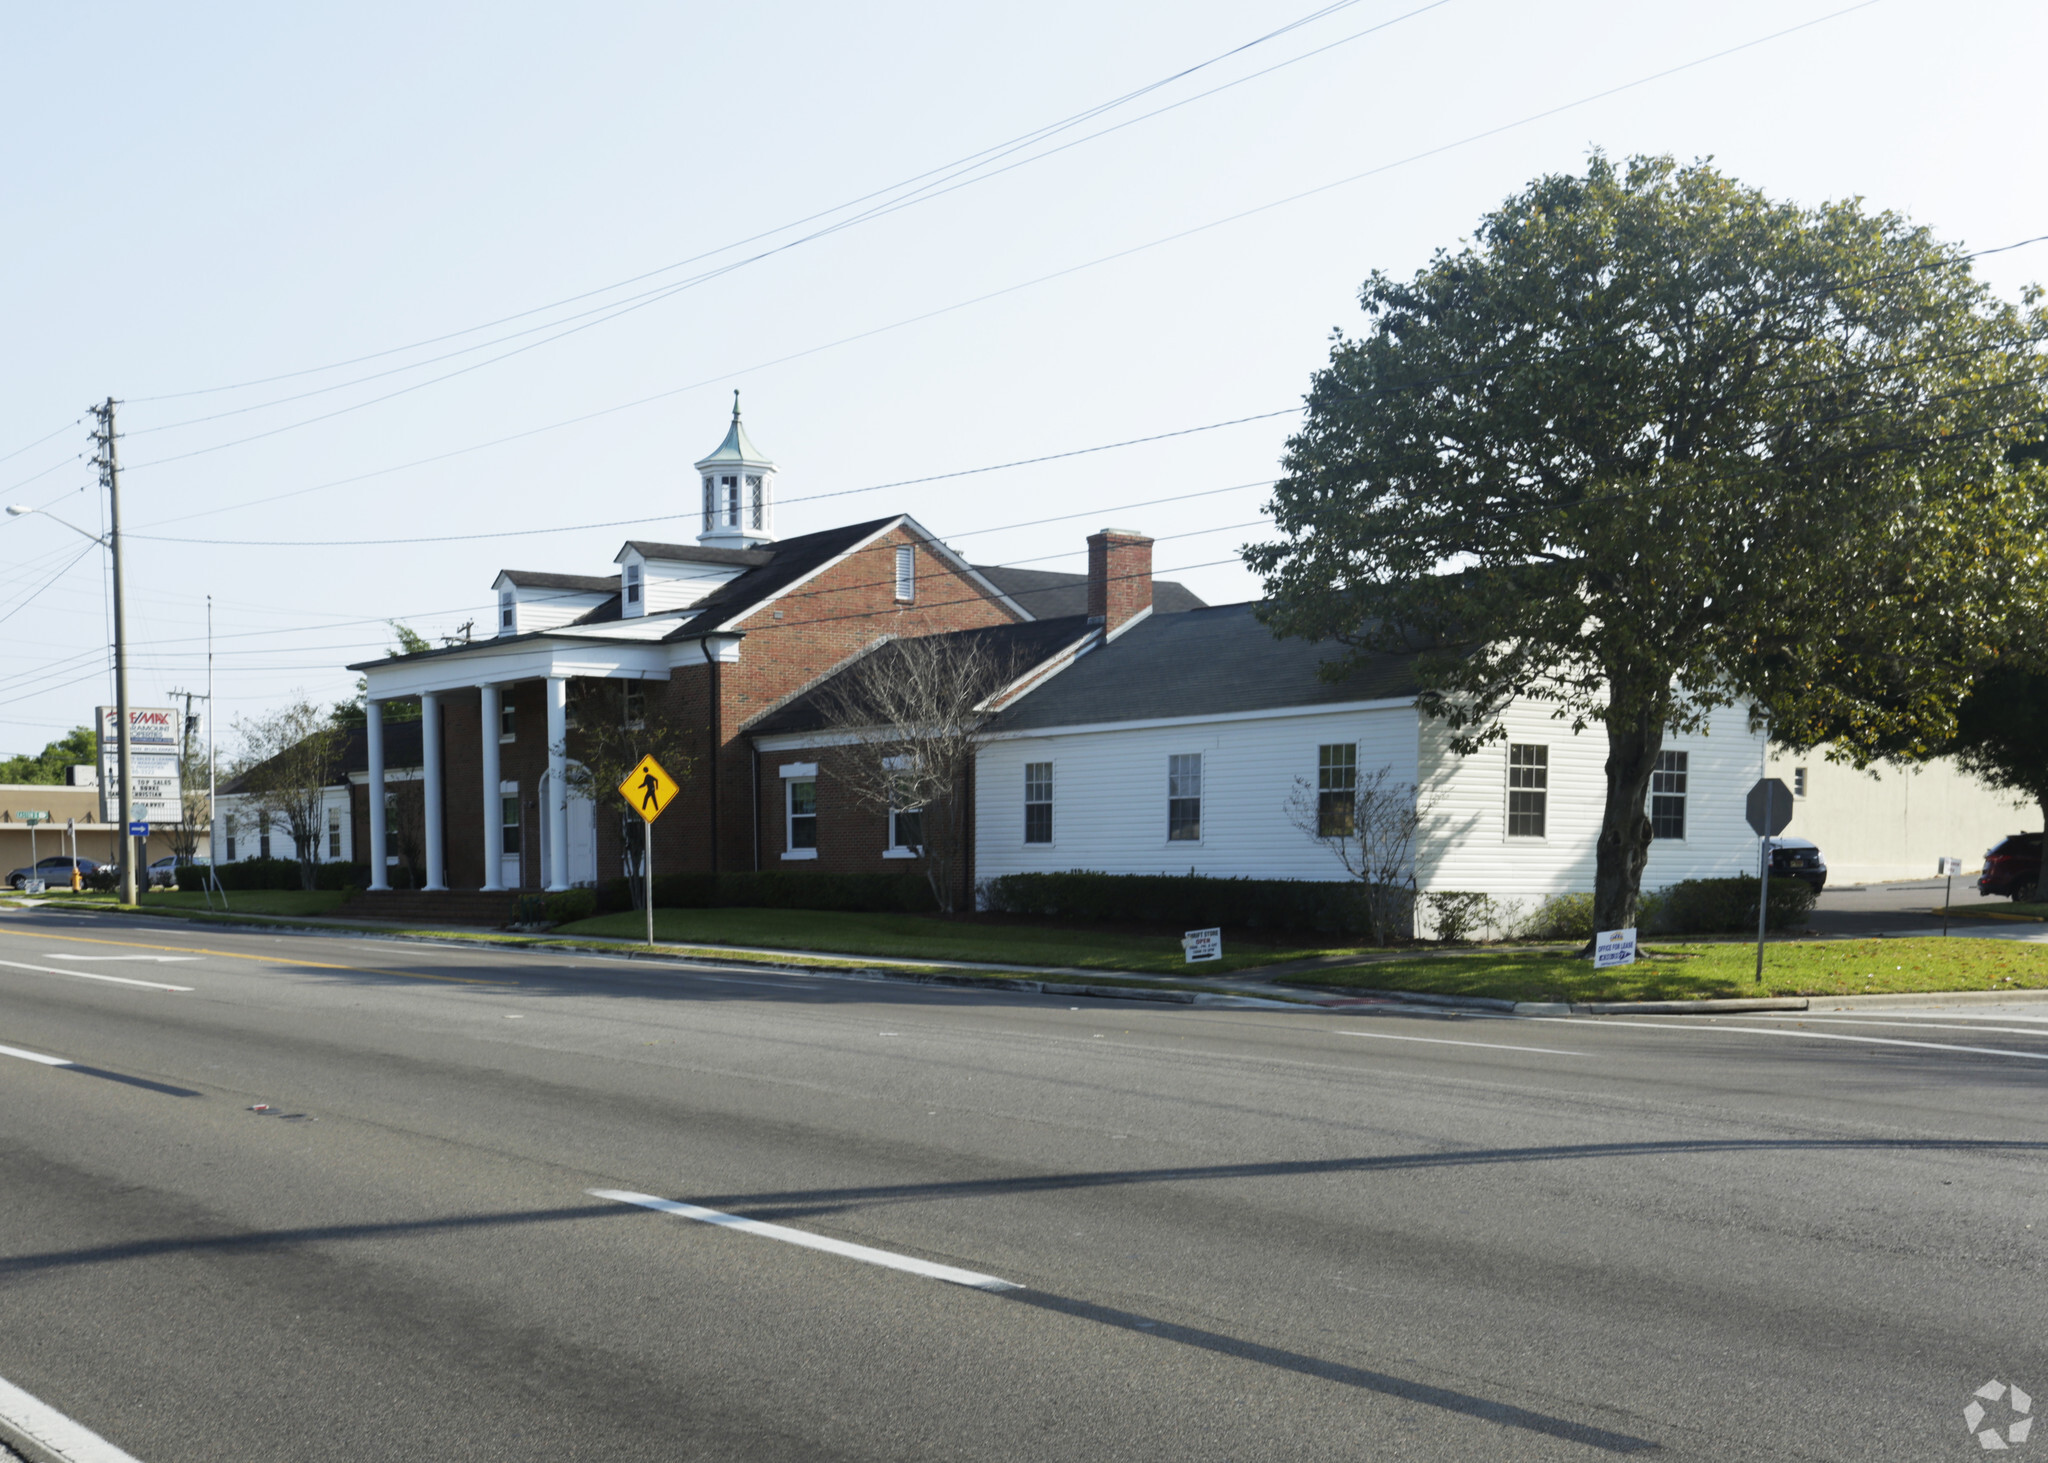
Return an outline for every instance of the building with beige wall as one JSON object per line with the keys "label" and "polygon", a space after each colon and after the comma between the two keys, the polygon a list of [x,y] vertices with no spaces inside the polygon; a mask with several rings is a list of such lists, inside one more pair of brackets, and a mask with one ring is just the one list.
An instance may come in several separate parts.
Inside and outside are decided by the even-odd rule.
{"label": "building with beige wall", "polygon": [[2026,796],[1993,790],[1946,758],[1908,769],[1884,766],[1862,771],[1828,760],[1818,751],[1797,756],[1774,752],[1770,760],[1770,773],[1794,788],[1794,816],[1785,836],[1806,838],[1821,848],[1832,886],[1933,876],[1941,856],[1959,857],[1972,878],[1982,868],[1984,852],[2009,834],[2041,829],[2041,813]]}

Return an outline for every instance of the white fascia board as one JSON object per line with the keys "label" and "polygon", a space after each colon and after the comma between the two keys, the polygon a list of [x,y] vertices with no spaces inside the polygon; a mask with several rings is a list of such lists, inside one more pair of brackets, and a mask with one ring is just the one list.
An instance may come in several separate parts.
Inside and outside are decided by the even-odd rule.
{"label": "white fascia board", "polygon": [[959,573],[978,585],[999,602],[1015,613],[1021,621],[1030,622],[1038,618],[1023,608],[989,581],[940,539],[906,514],[899,520],[918,534],[929,548]]}
{"label": "white fascia board", "polygon": [[702,665],[714,662],[730,664],[739,662],[742,635],[738,632],[714,633],[690,640],[663,643],[661,648],[668,653],[670,667],[679,667]]}
{"label": "white fascia board", "polygon": [[840,731],[818,731],[775,734],[752,738],[756,751],[763,753],[772,753],[813,748],[841,747],[869,742],[876,737],[878,729],[872,729],[866,732]]}
{"label": "white fascia board", "polygon": [[[400,767],[386,766],[384,777],[386,783],[424,781],[424,769],[419,767]],[[347,773],[349,783],[353,786],[366,786],[368,781],[368,771],[364,770]]]}
{"label": "white fascia board", "polygon": [[402,660],[358,666],[367,680],[369,698],[380,700],[467,689],[481,685],[555,677],[577,677],[669,679],[671,662],[665,646],[544,633],[531,637],[519,636],[504,644],[481,643],[472,651],[413,662]]}
{"label": "white fascia board", "polygon": [[985,739],[991,742],[1036,739],[1106,732],[1132,731],[1301,717],[1330,716],[1415,707],[1413,696],[1353,702],[1284,707],[1251,711],[1063,725],[992,733]]}
{"label": "white fascia board", "polygon": [[880,526],[872,533],[784,587],[772,596],[756,602],[731,619],[720,623],[718,631],[731,632],[744,620],[766,609],[771,605],[791,596],[806,585],[855,554],[860,552],[901,525],[910,521],[906,515],[897,515]]}

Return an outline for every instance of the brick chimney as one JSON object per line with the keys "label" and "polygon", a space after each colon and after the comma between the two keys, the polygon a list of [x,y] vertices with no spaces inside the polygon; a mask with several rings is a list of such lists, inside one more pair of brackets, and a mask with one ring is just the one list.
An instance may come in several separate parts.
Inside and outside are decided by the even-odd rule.
{"label": "brick chimney", "polygon": [[1151,609],[1153,601],[1152,576],[1152,539],[1136,531],[1106,528],[1088,538],[1088,588],[1087,611],[1090,618],[1103,624],[1107,634],[1115,634],[1122,626]]}

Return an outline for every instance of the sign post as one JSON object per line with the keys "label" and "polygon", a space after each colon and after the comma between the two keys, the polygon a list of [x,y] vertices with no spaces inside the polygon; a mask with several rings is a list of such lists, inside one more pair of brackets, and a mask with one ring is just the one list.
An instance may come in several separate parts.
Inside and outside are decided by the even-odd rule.
{"label": "sign post", "polygon": [[1781,779],[1765,777],[1758,780],[1750,790],[1746,800],[1746,820],[1759,836],[1759,909],[1757,957],[1755,979],[1762,982],[1768,896],[1770,840],[1783,832],[1792,819],[1793,805],[1791,790]]}
{"label": "sign post", "polygon": [[35,829],[38,825],[51,819],[51,814],[46,811],[37,811],[23,810],[18,813],[19,818],[29,826],[31,843],[31,879],[37,878],[38,859]]}
{"label": "sign post", "polygon": [[618,791],[642,818],[644,826],[643,863],[647,943],[654,945],[653,912],[652,825],[679,790],[675,779],[650,755],[646,755],[619,785]]}
{"label": "sign post", "polygon": [[1950,908],[1952,903],[1953,877],[1961,871],[1961,859],[1957,857],[1943,856],[1938,861],[1938,873],[1945,878],[1946,886],[1943,910],[1943,938],[1948,937]]}

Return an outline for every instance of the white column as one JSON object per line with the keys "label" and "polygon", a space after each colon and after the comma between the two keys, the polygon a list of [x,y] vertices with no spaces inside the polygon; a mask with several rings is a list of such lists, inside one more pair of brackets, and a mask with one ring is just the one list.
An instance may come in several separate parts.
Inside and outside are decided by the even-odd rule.
{"label": "white column", "polygon": [[545,887],[550,891],[566,890],[569,886],[567,875],[568,849],[566,767],[566,678],[551,676],[546,681],[546,711],[549,798],[548,825],[549,879]]}
{"label": "white column", "polygon": [[501,708],[501,690],[496,684],[482,684],[480,688],[481,714],[481,757],[483,792],[483,890],[495,892],[504,889],[501,876],[503,837],[500,748]]}
{"label": "white column", "polygon": [[388,890],[387,840],[385,805],[385,767],[381,702],[366,698],[367,785],[366,789],[370,844],[370,890]]}
{"label": "white column", "polygon": [[423,693],[421,699],[422,722],[423,812],[426,872],[425,889],[435,891],[446,890],[442,808],[443,780],[441,733],[441,710],[437,693]]}

